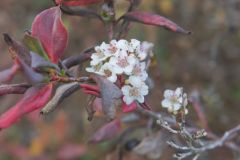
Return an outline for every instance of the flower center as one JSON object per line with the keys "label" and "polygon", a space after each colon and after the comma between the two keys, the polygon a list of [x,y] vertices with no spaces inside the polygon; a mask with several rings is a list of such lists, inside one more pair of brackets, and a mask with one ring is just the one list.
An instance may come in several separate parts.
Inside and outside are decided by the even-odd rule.
{"label": "flower center", "polygon": [[104,70],[104,73],[106,77],[110,77],[112,74],[113,73],[109,70],[108,69]]}
{"label": "flower center", "polygon": [[139,96],[139,92],[138,88],[134,87],[129,90],[129,95],[131,96],[135,96],[133,97]]}
{"label": "flower center", "polygon": [[113,54],[117,51],[117,48],[111,44],[110,45],[109,51]]}
{"label": "flower center", "polygon": [[137,76],[141,74],[141,68],[139,66],[135,66],[133,70],[133,74]]}
{"label": "flower center", "polygon": [[126,58],[122,58],[124,59],[119,59],[117,63],[117,65],[118,65],[123,68],[127,67],[129,64]]}
{"label": "flower center", "polygon": [[173,103],[177,103],[178,101],[178,100],[177,96],[174,95],[170,97],[170,101]]}
{"label": "flower center", "polygon": [[104,56],[104,55],[100,50],[96,50],[96,53],[95,53],[99,58],[103,58]]}
{"label": "flower center", "polygon": [[93,67],[95,71],[99,71],[101,68],[101,64],[100,64],[93,66]]}

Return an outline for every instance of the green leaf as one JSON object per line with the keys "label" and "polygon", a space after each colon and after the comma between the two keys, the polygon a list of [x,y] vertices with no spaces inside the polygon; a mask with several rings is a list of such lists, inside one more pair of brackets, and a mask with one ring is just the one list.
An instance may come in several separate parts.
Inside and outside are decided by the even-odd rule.
{"label": "green leaf", "polygon": [[38,54],[46,60],[49,60],[49,58],[47,54],[44,50],[39,40],[36,38],[30,35],[26,34],[25,35],[23,41],[23,42],[28,48],[30,50]]}

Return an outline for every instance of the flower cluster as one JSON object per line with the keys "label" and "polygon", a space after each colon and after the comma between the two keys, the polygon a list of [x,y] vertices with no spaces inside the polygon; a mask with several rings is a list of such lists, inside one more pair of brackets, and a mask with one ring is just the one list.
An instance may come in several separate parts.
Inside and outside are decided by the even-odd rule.
{"label": "flower cluster", "polygon": [[187,111],[186,107],[188,103],[187,96],[187,94],[183,92],[183,88],[181,87],[177,88],[174,92],[174,90],[165,90],[164,93],[164,100],[162,101],[162,105],[163,107],[168,109],[168,111],[175,114],[181,109],[185,109],[185,113],[186,115],[188,111]]}
{"label": "flower cluster", "polygon": [[[129,42],[122,39],[117,41],[112,39],[109,44],[103,42],[100,46],[96,46],[95,49],[96,52],[92,54],[90,63],[91,67],[86,68],[86,71],[95,73],[104,76],[109,80],[114,83],[123,79],[124,80],[121,85],[121,89],[123,93],[123,100],[126,104],[130,104],[136,100],[141,103],[145,102],[144,101],[144,96],[148,94],[148,87],[145,83],[146,79],[147,79],[148,75],[146,71],[146,62],[144,62],[148,54],[151,50],[153,46],[151,43],[146,42],[141,43],[139,40],[133,39]],[[145,44],[148,43],[149,45]]]}

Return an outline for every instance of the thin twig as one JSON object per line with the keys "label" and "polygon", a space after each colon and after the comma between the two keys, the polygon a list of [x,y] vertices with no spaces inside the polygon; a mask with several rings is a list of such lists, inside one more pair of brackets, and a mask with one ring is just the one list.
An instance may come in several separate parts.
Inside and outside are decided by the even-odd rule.
{"label": "thin twig", "polygon": [[[239,135],[240,131],[240,124],[232,129],[224,133],[224,135],[220,138],[210,142],[206,143],[204,143],[198,139],[193,139],[193,137],[191,133],[189,133],[185,126],[180,127],[179,131],[174,129],[162,118],[161,114],[152,112],[153,111],[146,110],[140,107],[138,107],[138,112],[140,112],[140,113],[148,116],[157,120],[157,123],[162,127],[168,131],[173,134],[176,134],[187,140],[187,146],[184,146],[182,147],[178,145],[173,142],[167,142],[169,145],[176,149],[181,150],[187,151],[188,152],[177,154],[175,154],[175,157],[179,159],[183,159],[190,156],[195,155],[196,158],[194,159],[197,159],[201,153],[226,145],[228,147],[229,147],[229,143],[226,143],[236,135]],[[197,146],[194,146],[194,144],[197,144]],[[240,150],[236,150],[239,151],[240,153]]]}
{"label": "thin twig", "polygon": [[[234,135],[238,134],[239,136],[240,132],[240,123],[239,125],[224,133],[224,134],[220,139],[213,141],[215,142],[211,142],[207,145],[202,146],[204,147],[198,148],[193,149],[197,152],[203,152],[214,149],[218,147],[220,147],[224,145],[225,145],[226,142],[230,140],[230,139],[234,137]],[[240,150],[239,151],[240,153]]]}
{"label": "thin twig", "polygon": [[178,131],[171,128],[167,122],[168,121],[166,121],[163,119],[161,114],[158,114],[148,110],[143,109],[142,107],[138,107],[138,111],[142,114],[146,115],[155,119],[156,119],[158,124],[170,132],[174,134],[177,134],[178,132]]}

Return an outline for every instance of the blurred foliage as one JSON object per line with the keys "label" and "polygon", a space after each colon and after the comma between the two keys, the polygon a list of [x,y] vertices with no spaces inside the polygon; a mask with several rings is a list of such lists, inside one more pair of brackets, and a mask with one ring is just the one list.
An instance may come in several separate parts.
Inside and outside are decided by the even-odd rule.
{"label": "blurred foliage", "polygon": [[[155,86],[148,98],[154,110],[161,110],[160,101],[164,89],[169,88],[176,88],[176,86],[183,86],[190,93],[195,90],[201,94],[204,107],[211,129],[219,134],[235,125],[239,123],[240,101],[240,34],[239,28],[240,24],[239,10],[240,2],[237,0],[228,0],[224,1],[214,0],[211,1],[207,0],[143,0],[139,9],[160,14],[169,18],[184,28],[191,30],[193,34],[188,36],[172,33],[163,29],[150,26],[145,26],[133,23],[128,38],[135,38],[142,41],[146,40],[154,43],[155,60],[150,69],[150,74],[154,81]],[[86,113],[84,109],[86,102],[86,96],[77,91],[74,95],[64,101],[59,110],[46,117],[42,117],[37,113],[33,113],[28,116],[17,124],[9,129],[2,131],[0,135],[0,159],[3,160],[22,159],[20,160],[33,159],[43,160],[46,159],[77,159],[81,160],[110,159],[108,160],[116,159],[113,142],[106,142],[96,145],[88,144],[88,140],[95,131],[107,121],[100,114],[92,122],[88,122]],[[0,22],[1,34],[6,32],[21,40],[24,30],[29,29],[34,16],[42,10],[53,5],[52,1],[48,0],[35,1],[31,0],[0,0]],[[79,17],[72,17],[65,15],[64,21],[68,28],[70,33],[70,39],[68,47],[66,50],[65,57],[77,53],[97,43],[106,40],[106,31],[100,22]],[[7,52],[7,47],[2,40],[0,44],[1,60],[1,69],[11,65],[10,59]],[[1,104],[1,112],[16,101],[18,96],[5,96],[0,98]],[[128,3],[123,0],[116,0],[117,16],[122,15],[126,9]],[[234,157],[231,152],[219,150],[222,154],[221,159]],[[142,159],[133,154],[127,153],[125,159]],[[189,119],[194,119],[195,115],[193,109],[190,109],[190,115]],[[163,155],[164,159],[169,159],[170,150]],[[213,158],[218,159],[217,154],[211,154]],[[90,6],[98,10],[99,6]],[[14,81],[19,81],[19,76]],[[141,132],[136,134],[141,137]]]}

